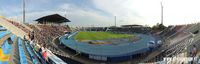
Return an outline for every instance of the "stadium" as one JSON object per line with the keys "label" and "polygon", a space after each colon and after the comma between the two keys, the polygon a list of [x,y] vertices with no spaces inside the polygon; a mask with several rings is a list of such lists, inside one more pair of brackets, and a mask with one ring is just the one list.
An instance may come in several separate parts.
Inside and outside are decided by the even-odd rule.
{"label": "stadium", "polygon": [[[74,29],[71,28],[67,25],[62,25],[62,23],[71,22],[71,21],[57,14],[45,16],[38,19],[37,18],[38,24],[24,24],[13,21],[5,18],[1,18],[1,23],[0,21],[1,28],[0,37],[1,37],[0,41],[2,42],[1,47],[1,63],[31,64],[67,64],[65,63],[74,64],[80,64],[109,63],[126,63],[124,64],[131,63],[149,63],[182,62],[188,62],[187,60],[192,57],[187,58],[184,56],[187,56],[188,50],[192,49],[194,45],[198,46],[198,29],[199,23],[194,24],[170,26],[161,31],[156,31],[148,27],[145,27],[141,25],[124,25],[120,27],[89,27]],[[195,57],[195,61],[198,61],[198,57]],[[63,21],[61,22],[55,22],[57,21]],[[45,55],[46,52],[49,55]],[[174,57],[175,55],[175,59],[171,59]]]}
{"label": "stadium", "polygon": [[[104,26],[99,26],[95,25],[93,26],[89,26],[89,22],[86,26],[76,26],[70,23],[78,21],[68,16],[63,15],[63,13],[58,13],[52,12],[33,20],[35,23],[24,22],[26,18],[24,10],[23,15],[23,22],[18,21],[5,16],[0,16],[0,64],[200,64],[200,55],[199,51],[200,41],[200,35],[199,31],[200,23],[198,22],[194,23],[190,23],[178,25],[172,25],[166,26],[163,22],[163,7],[161,1],[161,22],[156,25],[152,26],[153,27],[137,24],[130,24],[132,23],[125,24],[120,24],[120,26],[116,26],[116,16],[114,16],[114,25]],[[86,15],[82,14],[80,18],[85,18]],[[77,23],[87,22],[88,21],[82,20]],[[84,12],[82,11],[78,11],[79,13]],[[78,14],[75,19],[78,19]],[[96,17],[88,16],[92,18]],[[93,22],[95,24],[99,24],[94,22]]]}
{"label": "stadium", "polygon": [[[162,44],[157,43],[158,39],[154,36],[150,34],[148,34],[149,28],[150,27],[143,27],[140,25],[127,25],[123,27],[112,28],[104,27],[94,27],[72,30],[69,26],[65,25],[60,25],[64,22],[71,22],[71,21],[63,17],[58,14],[52,14],[54,15],[50,15],[42,17],[36,20],[39,23],[35,25],[31,24],[22,24],[5,18],[1,18],[1,37],[3,42],[2,47],[2,59],[3,63],[17,63],[28,64],[32,63],[35,64],[40,63],[44,64],[53,63],[70,63],[74,64],[85,63],[107,62],[105,63],[125,62],[136,58],[139,57],[138,55],[144,54],[152,51],[160,46]],[[45,57],[44,53],[46,52],[48,55],[48,57]],[[55,22],[57,21],[63,21],[61,22]],[[41,54],[42,51],[46,51],[42,53]],[[127,28],[127,27],[131,27],[132,28]],[[48,37],[43,37],[43,36],[47,36]],[[135,32],[133,31],[138,30]],[[20,60],[16,59],[19,58]]]}
{"label": "stadium", "polygon": [[[184,48],[192,44],[195,39],[192,39],[198,31],[193,28],[199,25],[197,24],[182,25],[174,26],[170,26],[166,28],[160,32],[153,31],[148,27],[144,27],[140,25],[124,25],[121,27],[115,27],[117,28],[111,27],[89,27],[72,30],[69,26],[63,25],[58,25],[63,22],[47,22],[50,21],[58,21],[71,22],[71,21],[57,14],[53,14],[37,19],[38,24],[34,25],[30,24],[21,24],[10,20],[5,18],[1,19],[1,31],[2,50],[1,55],[2,53],[2,61],[14,63],[23,63],[21,64],[40,63],[44,64],[47,63],[73,63],[71,64],[88,63],[90,64],[95,63],[124,63],[129,62],[133,63],[144,62],[148,62],[155,61],[154,58],[159,57],[163,58],[168,57],[175,55],[180,55],[177,53],[181,53],[185,51]],[[41,50],[46,50],[48,57],[45,57]],[[167,43],[169,39],[173,42],[178,42],[176,43]],[[46,35],[48,37],[42,37]],[[145,58],[146,55],[149,58]],[[161,40],[161,38],[166,40]],[[187,31],[184,29],[188,29]],[[179,46],[179,48],[175,47]],[[19,58],[20,60],[16,59]],[[48,59],[48,61],[45,60]],[[26,35],[28,36],[23,36]]]}

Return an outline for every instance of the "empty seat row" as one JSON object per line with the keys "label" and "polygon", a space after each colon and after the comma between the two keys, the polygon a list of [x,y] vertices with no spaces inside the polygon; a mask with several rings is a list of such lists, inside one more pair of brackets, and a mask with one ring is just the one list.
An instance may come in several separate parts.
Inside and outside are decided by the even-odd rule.
{"label": "empty seat row", "polygon": [[22,39],[20,38],[18,38],[18,47],[20,59],[20,63],[23,64],[28,64],[24,50],[22,46]]}
{"label": "empty seat row", "polygon": [[28,64],[32,64],[31,58],[29,54],[25,45],[25,40],[22,39],[22,47],[25,53],[26,58],[28,62]]}
{"label": "empty seat row", "polygon": [[36,58],[35,57],[34,53],[32,53],[30,46],[29,47],[27,41],[25,44],[28,52],[32,60],[33,64],[38,64],[38,62]]}
{"label": "empty seat row", "polygon": [[8,41],[9,40],[5,40],[1,48],[2,48],[4,54],[10,54],[12,47],[13,46],[9,44]]}

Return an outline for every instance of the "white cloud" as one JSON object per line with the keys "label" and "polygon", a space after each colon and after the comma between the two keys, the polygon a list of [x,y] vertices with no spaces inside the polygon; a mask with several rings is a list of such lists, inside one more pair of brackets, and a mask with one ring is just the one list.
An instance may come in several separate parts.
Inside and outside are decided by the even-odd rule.
{"label": "white cloud", "polygon": [[[70,24],[70,26],[80,26],[78,27],[85,26],[111,26],[111,22],[109,22],[114,20],[111,20],[105,16],[101,16],[103,15],[97,13],[91,9],[92,10],[82,10],[81,8],[74,6],[73,6],[69,4],[64,4],[58,7],[60,8],[58,10],[48,11],[42,11],[34,12],[26,13],[26,22],[32,23],[36,23],[33,21],[36,20],[38,18],[48,15],[57,13],[63,16],[65,16],[66,12],[67,14],[67,18],[70,20],[72,21],[67,24]],[[8,17],[10,18],[17,21],[21,21],[22,19],[22,15],[19,15],[15,16]]]}
{"label": "white cloud", "polygon": [[157,0],[125,0],[127,1],[121,0],[114,0],[116,1],[110,0],[96,0],[92,1],[96,4],[96,7],[109,13],[114,16],[117,16],[119,22],[120,21],[122,20],[124,22],[121,24],[141,24],[143,25],[148,24],[152,25],[153,24],[157,24],[155,23],[160,22],[160,4],[159,6],[160,2]]}
{"label": "white cloud", "polygon": [[[92,1],[96,4],[96,7],[109,13],[113,15],[119,16],[121,19],[125,20],[126,24],[147,24],[152,25],[157,23],[160,22],[160,16],[161,16],[160,12],[161,6],[160,4],[161,0],[113,0],[96,0]],[[198,6],[200,6],[199,2],[200,2],[199,0],[163,0],[164,10],[164,21],[165,25],[178,24],[185,24],[192,23],[196,22],[200,20],[199,16],[200,18],[200,9],[198,9]]]}
{"label": "white cloud", "polygon": [[[84,11],[81,7],[74,5],[71,4],[73,3],[68,3],[59,5],[55,5],[58,6],[57,10],[47,11],[40,11],[27,13],[27,21],[32,21],[40,17],[51,14],[58,13],[64,16],[67,12],[67,16],[72,22],[68,23],[72,26],[92,26],[90,25],[99,26],[110,26],[114,24],[114,16],[117,16],[117,23],[119,27],[119,25],[128,24],[140,24],[144,25],[147,24],[151,26],[156,24],[156,23],[160,22],[160,18],[161,14],[160,9],[161,9],[160,2],[162,0],[92,0],[92,2],[96,8],[106,12],[105,14],[95,10],[91,8],[87,8],[87,10],[84,9]],[[199,2],[200,2],[199,0],[163,0],[164,10],[164,23],[165,25],[180,24],[185,24],[192,23],[200,21],[200,9],[197,7],[200,6]],[[21,20],[20,17],[23,17],[19,15],[17,16],[15,15],[11,17],[14,17]],[[47,0],[43,0],[45,1]]]}
{"label": "white cloud", "polygon": [[92,9],[83,10],[82,8],[68,4],[64,4],[60,6],[60,8],[65,10],[67,10],[62,12],[62,13],[64,16],[67,12],[67,17],[73,22],[68,23],[72,25],[70,26],[93,26],[91,25],[96,26],[111,26],[112,22],[109,21],[114,21],[106,16],[100,14],[96,11]]}

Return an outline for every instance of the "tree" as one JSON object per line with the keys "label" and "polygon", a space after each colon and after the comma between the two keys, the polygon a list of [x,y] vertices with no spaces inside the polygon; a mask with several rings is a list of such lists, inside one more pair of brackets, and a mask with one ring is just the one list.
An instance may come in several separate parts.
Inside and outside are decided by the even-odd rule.
{"label": "tree", "polygon": [[152,27],[152,29],[157,31],[157,30],[161,31],[165,29],[166,27],[162,24],[157,23],[157,24]]}

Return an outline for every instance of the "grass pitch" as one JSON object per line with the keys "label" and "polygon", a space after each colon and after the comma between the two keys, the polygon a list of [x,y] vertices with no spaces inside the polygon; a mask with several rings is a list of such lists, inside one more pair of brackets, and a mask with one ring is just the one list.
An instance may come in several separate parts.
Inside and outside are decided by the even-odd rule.
{"label": "grass pitch", "polygon": [[78,33],[75,37],[75,39],[79,41],[86,40],[101,40],[115,38],[127,38],[132,36],[134,35],[124,34],[117,34],[109,32],[78,32]]}

